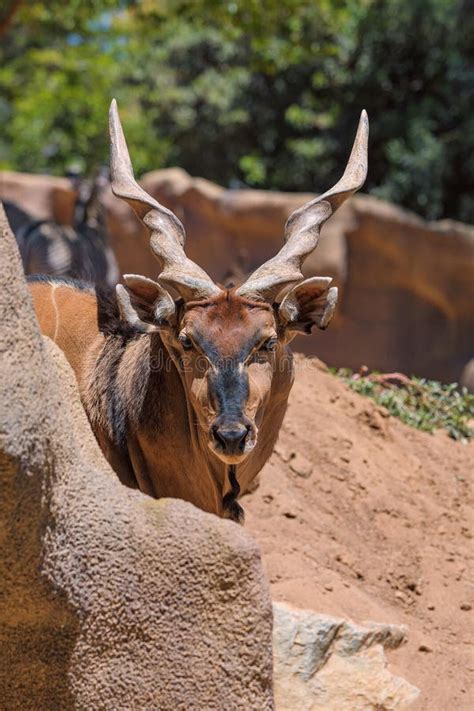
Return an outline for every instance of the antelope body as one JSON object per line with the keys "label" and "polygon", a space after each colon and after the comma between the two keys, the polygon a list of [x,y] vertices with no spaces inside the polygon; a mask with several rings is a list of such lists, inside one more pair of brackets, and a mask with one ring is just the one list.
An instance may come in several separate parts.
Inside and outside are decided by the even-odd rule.
{"label": "antelope body", "polygon": [[362,114],[351,155],[343,177],[332,189],[291,214],[285,229],[285,244],[277,255],[259,268],[239,288],[223,289],[184,253],[184,229],[177,217],[146,193],[135,181],[115,102],[110,114],[112,191],[130,204],[150,232],[151,249],[162,267],[157,282],[137,275],[124,275],[125,285],[117,285],[115,293],[105,294],[85,284],[48,278],[32,282],[31,289],[41,330],[61,347],[74,370],[84,406],[101,448],[122,481],[155,497],[169,496],[182,498],[219,515],[239,519],[242,512],[235,499],[240,490],[247,489],[272,452],[283,419],[293,379],[293,368],[289,343],[297,332],[309,333],[313,325],[325,329],[336,306],[337,291],[326,277],[302,278],[302,263],[317,245],[320,228],[345,199],[362,186],[366,176],[368,125],[366,114]]}

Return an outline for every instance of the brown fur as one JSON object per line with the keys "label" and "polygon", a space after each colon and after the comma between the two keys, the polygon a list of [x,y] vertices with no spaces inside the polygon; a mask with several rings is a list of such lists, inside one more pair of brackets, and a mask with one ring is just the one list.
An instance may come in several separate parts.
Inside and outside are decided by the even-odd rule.
{"label": "brown fur", "polygon": [[[118,322],[115,305],[89,289],[79,289],[68,283],[51,281],[30,284],[36,312],[42,332],[54,340],[65,353],[76,375],[83,404],[101,448],[123,483],[134,486],[154,497],[170,496],[185,499],[207,511],[227,516],[222,500],[232,489],[228,476],[228,466],[209,448],[209,428],[198,400],[190,394],[197,380],[191,368],[186,374],[180,371],[177,352],[174,340],[169,332],[141,334]],[[263,338],[275,328],[273,310],[269,306],[249,301],[228,292],[206,302],[188,303],[183,310],[180,326],[195,334],[197,343],[203,336],[216,345],[216,357],[237,358],[249,345],[249,335],[255,340]],[[289,353],[281,342],[277,353],[269,355],[265,362],[249,364],[251,386],[248,404],[259,431],[256,446],[237,467],[239,487],[245,491],[271,454],[283,417],[292,380],[291,360],[283,364]],[[201,388],[205,401],[205,375]]]}

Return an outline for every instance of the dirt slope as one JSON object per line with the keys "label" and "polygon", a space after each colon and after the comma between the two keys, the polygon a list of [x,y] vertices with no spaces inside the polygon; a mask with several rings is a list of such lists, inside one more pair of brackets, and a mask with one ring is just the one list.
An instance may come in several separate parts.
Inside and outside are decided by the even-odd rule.
{"label": "dirt slope", "polygon": [[247,526],[260,542],[274,597],[302,607],[355,619],[408,624],[409,644],[391,655],[391,666],[423,691],[413,711],[472,711],[474,704],[472,673],[474,668],[472,611],[473,601],[472,483],[474,446],[457,443],[441,432],[434,435],[419,432],[390,417],[370,400],[354,393],[317,362],[297,357],[297,376],[286,419],[274,455],[262,473],[258,490],[243,499]]}

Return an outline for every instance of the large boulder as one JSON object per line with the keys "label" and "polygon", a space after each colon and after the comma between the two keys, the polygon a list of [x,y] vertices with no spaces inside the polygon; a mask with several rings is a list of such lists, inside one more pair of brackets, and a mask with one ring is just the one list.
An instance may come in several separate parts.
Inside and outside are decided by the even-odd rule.
{"label": "large boulder", "polygon": [[2,347],[0,394],[0,706],[10,711],[103,710],[133,709],[147,711],[190,709],[272,709],[271,605],[256,543],[240,526],[205,513],[184,502],[166,499],[157,501],[121,485],[103,457],[89,427],[78,396],[72,371],[54,344],[41,340],[15,243],[0,212],[0,336]]}
{"label": "large boulder", "polygon": [[392,675],[388,669],[384,654],[384,648],[397,649],[405,640],[405,629],[399,626],[370,623],[360,626],[347,621],[319,614],[306,610],[298,610],[282,603],[274,603],[274,675],[276,711],[400,711],[409,707],[419,694],[419,690],[400,677]]}

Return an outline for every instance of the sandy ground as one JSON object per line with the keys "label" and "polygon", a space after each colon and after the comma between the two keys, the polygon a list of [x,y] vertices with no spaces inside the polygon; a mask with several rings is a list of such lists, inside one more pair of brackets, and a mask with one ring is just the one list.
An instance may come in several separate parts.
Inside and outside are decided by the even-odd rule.
{"label": "sandy ground", "polygon": [[412,711],[474,711],[473,596],[473,498],[474,446],[455,442],[443,432],[431,435],[409,428],[369,400],[352,392],[317,361],[312,363],[297,356],[297,375],[287,414],[274,454],[262,473],[258,489],[241,500],[246,512],[246,526],[259,540],[274,599],[360,622],[368,620],[406,624],[410,631],[407,645],[389,654],[390,668],[418,686],[422,692]]}

